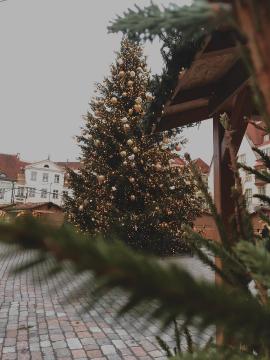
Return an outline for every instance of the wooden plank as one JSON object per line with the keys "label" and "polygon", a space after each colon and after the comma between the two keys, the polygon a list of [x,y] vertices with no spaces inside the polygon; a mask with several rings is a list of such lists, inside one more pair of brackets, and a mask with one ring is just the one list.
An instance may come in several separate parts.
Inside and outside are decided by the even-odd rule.
{"label": "wooden plank", "polygon": [[[252,95],[251,91],[249,87],[246,86],[236,95],[234,103],[234,107],[231,113],[231,126],[233,131],[232,138],[233,145],[237,154],[240,146],[246,130],[248,124],[247,119],[253,112],[253,108],[254,108],[253,104]],[[226,152],[228,151],[227,142],[224,138],[221,145],[221,161],[225,161]]]}
{"label": "wooden plank", "polygon": [[170,115],[180,113],[189,110],[205,107],[208,107],[209,99],[210,98],[200,98],[196,99],[173,105],[172,105],[165,109],[165,116],[169,116]]}
{"label": "wooden plank", "polygon": [[221,111],[224,105],[230,98],[234,96],[237,91],[249,81],[250,75],[248,71],[241,60],[238,60],[226,74],[219,82],[216,87],[215,94],[210,98],[209,103],[209,108],[210,116],[217,112]]}
{"label": "wooden plank", "polygon": [[208,117],[209,114],[208,107],[200,107],[202,108],[193,109],[170,115],[162,117],[160,121],[160,122],[157,123],[157,127],[156,130],[157,132],[179,127],[206,120],[210,117]]}
{"label": "wooden plank", "polygon": [[194,100],[200,98],[206,97],[210,97],[214,93],[215,87],[216,84],[212,83],[213,84],[208,84],[205,86],[198,87],[190,89],[182,90],[180,91],[171,103],[170,106],[188,101]]}

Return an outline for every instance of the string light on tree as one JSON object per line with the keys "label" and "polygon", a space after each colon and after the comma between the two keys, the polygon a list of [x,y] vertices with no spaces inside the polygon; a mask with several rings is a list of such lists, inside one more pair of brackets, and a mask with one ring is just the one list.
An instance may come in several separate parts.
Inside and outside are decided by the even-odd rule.
{"label": "string light on tree", "polygon": [[[79,173],[69,171],[70,181],[74,196],[66,198],[65,209],[73,223],[82,230],[94,234],[101,233],[109,235],[120,225],[122,239],[135,248],[148,250],[152,252],[169,254],[186,249],[186,244],[181,237],[183,224],[191,225],[193,220],[200,212],[201,203],[196,196],[196,185],[192,179],[188,165],[183,166],[178,173],[168,164],[176,155],[171,152],[167,146],[161,147],[157,145],[153,136],[144,133],[143,116],[148,110],[153,97],[149,89],[150,76],[141,47],[137,44],[124,39],[121,44],[121,49],[112,67],[110,76],[101,84],[97,86],[97,95],[90,103],[90,110],[86,116],[84,131],[79,138],[82,156],[81,168]],[[168,133],[163,136],[169,139]]]}

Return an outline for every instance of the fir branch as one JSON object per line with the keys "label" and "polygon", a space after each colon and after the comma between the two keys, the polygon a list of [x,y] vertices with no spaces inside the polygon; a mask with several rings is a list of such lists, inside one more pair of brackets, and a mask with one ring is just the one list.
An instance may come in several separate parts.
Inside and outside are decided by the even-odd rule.
{"label": "fir branch", "polygon": [[138,39],[141,34],[144,39],[154,40],[152,39],[156,36],[160,36],[165,33],[171,33],[177,31],[180,33],[185,33],[186,38],[195,38],[202,29],[208,29],[209,32],[218,25],[231,23],[231,6],[220,2],[214,5],[204,0],[197,0],[190,6],[178,6],[173,4],[162,10],[156,5],[152,3],[151,5],[143,9],[136,5],[136,10],[128,9],[128,11],[124,13],[124,16],[119,16],[111,24],[108,28],[109,32],[122,32],[129,35],[132,38]]}
{"label": "fir branch", "polygon": [[270,183],[270,178],[269,174],[265,171],[258,171],[251,167],[247,166],[244,164],[239,163],[238,166],[248,172],[255,175],[257,178],[265,182]]}
{"label": "fir branch", "polygon": [[185,157],[189,164],[193,175],[198,185],[198,187],[201,191],[203,195],[213,217],[217,227],[219,234],[221,242],[223,246],[228,247],[229,245],[227,239],[228,241],[228,239],[224,224],[221,217],[218,213],[215,205],[212,198],[211,194],[209,193],[207,188],[203,180],[201,175],[198,170],[195,164],[192,162],[189,154],[185,154]]}
{"label": "fir branch", "polygon": [[240,242],[236,247],[236,251],[239,256],[246,265],[250,271],[254,279],[260,282],[269,288],[270,288],[270,256],[269,252],[265,249],[263,245],[259,246],[256,246],[252,244],[244,242]]}
{"label": "fir branch", "polygon": [[[245,289],[248,279],[246,269],[246,268],[239,258],[232,251],[225,248],[220,244],[214,241],[205,238],[198,233],[194,232],[190,229],[188,232],[188,242],[192,249],[203,263],[208,266],[216,273],[225,281],[229,284],[236,286],[237,285]],[[223,268],[221,269],[217,266],[213,260],[211,260],[207,254],[208,251],[214,256],[222,259],[223,264]]]}
{"label": "fir branch", "polygon": [[251,149],[256,152],[260,157],[260,158],[263,162],[265,166],[269,169],[270,169],[270,159],[268,155],[262,150],[258,148],[254,147]]}
{"label": "fir branch", "polygon": [[[32,218],[23,221],[19,218],[15,225],[5,224],[0,225],[1,240],[5,233],[11,241],[6,238],[7,243],[16,243],[25,248],[39,248],[49,256],[53,256],[59,261],[68,260],[73,261],[77,272],[92,271],[96,279],[102,281],[102,287],[107,291],[118,286],[128,292],[130,300],[137,299],[134,305],[157,302],[157,308],[148,307],[151,316],[162,320],[164,324],[169,324],[177,317],[181,316],[187,326],[191,325],[203,329],[214,324],[225,328],[225,334],[229,335],[240,341],[254,343],[259,339],[270,345],[270,331],[269,326],[270,314],[267,308],[261,307],[256,300],[239,291],[216,286],[207,282],[195,280],[192,276],[180,267],[170,263],[165,265],[160,260],[139,254],[132,251],[122,243],[117,242],[109,243],[103,241],[101,237],[94,239],[82,234],[75,232],[69,227],[65,227],[59,231],[52,229],[45,225],[40,227]],[[31,227],[39,230],[36,238],[29,242],[25,236]]]}

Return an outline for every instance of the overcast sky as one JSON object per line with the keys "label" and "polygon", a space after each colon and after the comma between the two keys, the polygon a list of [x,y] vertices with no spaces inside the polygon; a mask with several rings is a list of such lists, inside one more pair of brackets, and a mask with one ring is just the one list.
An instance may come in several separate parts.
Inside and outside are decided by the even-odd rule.
{"label": "overcast sky", "polygon": [[[107,24],[119,14],[136,4],[143,6],[149,4],[149,0],[8,0],[0,4],[0,124],[0,153],[20,154],[23,159],[31,161],[45,159],[49,154],[52,160],[75,160],[80,151],[72,137],[77,134],[82,123],[82,115],[86,113],[89,100],[93,94],[94,83],[103,79],[109,72],[109,65],[114,59],[114,51],[119,48],[120,35],[107,33]],[[189,141],[187,149],[195,159],[199,156],[210,163],[212,152],[212,131],[211,121],[201,125],[200,130],[195,129],[187,130],[185,134]],[[145,50],[152,73],[159,73],[162,65],[159,49],[160,44],[156,42],[145,46]],[[158,4],[167,5],[171,0],[155,0]],[[191,1],[175,0],[179,4],[185,4]]]}

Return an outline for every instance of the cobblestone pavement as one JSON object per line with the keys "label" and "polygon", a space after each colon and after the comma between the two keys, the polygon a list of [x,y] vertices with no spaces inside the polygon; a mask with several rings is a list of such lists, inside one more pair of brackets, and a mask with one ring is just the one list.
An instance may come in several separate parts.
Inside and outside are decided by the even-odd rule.
{"label": "cobblestone pavement", "polygon": [[[146,323],[138,313],[131,315],[126,315],[120,319],[115,317],[116,309],[124,302],[125,298],[121,293],[112,294],[96,304],[87,311],[82,312],[83,294],[77,299],[72,299],[72,294],[78,293],[78,281],[89,289],[89,282],[84,284],[84,277],[72,282],[71,274],[59,275],[48,279],[42,275],[46,270],[43,265],[20,273],[10,273],[11,269],[27,260],[29,255],[14,252],[0,260],[0,359],[5,360],[15,360],[63,359],[67,360],[72,359],[115,360],[120,359],[133,360],[137,359],[146,360],[152,359],[165,360],[165,355],[158,346],[155,337],[159,332],[158,324],[152,323]],[[172,348],[174,344],[172,338],[172,330],[162,333],[162,337]],[[0,246],[0,254],[4,248]]]}

